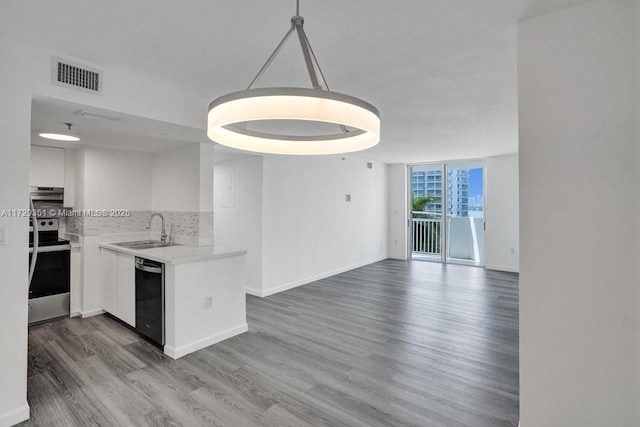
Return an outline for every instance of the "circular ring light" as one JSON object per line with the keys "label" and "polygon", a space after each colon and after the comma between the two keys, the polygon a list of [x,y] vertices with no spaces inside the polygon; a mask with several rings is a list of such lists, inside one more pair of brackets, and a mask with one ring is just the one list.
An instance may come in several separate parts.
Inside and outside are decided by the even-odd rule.
{"label": "circular ring light", "polygon": [[[325,90],[302,88],[261,88],[234,92],[215,99],[209,106],[207,135],[212,140],[223,145],[243,150],[265,153],[299,155],[344,153],[367,149],[376,145],[380,140],[380,122],[378,110],[369,103],[351,96]],[[250,131],[238,127],[239,123],[262,120],[299,120],[329,123],[357,129],[355,131],[319,136],[293,136]]]}

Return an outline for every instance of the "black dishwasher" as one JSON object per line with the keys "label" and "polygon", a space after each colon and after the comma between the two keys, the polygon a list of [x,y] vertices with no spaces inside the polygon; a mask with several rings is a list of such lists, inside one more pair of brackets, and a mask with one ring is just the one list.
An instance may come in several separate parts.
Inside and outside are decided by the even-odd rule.
{"label": "black dishwasher", "polygon": [[156,261],[136,257],[135,262],[135,272],[136,330],[140,333],[159,345],[164,345],[165,341],[164,320],[164,264]]}

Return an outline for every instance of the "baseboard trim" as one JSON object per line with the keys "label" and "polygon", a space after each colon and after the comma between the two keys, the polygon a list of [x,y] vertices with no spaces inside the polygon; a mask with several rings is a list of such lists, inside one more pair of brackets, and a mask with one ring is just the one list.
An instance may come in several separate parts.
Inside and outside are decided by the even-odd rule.
{"label": "baseboard trim", "polygon": [[166,345],[164,347],[164,353],[173,359],[177,359],[191,353],[232,337],[248,331],[248,327],[247,323],[243,323],[243,324],[214,335],[201,339],[189,344],[176,348]]}
{"label": "baseboard trim", "polygon": [[245,293],[253,296],[260,297],[264,297],[262,291],[250,288],[246,288],[245,291]]}
{"label": "baseboard trim", "polygon": [[519,273],[519,269],[510,266],[506,266],[496,265],[486,264],[484,269],[496,271],[510,272],[515,273]]}
{"label": "baseboard trim", "polygon": [[70,317],[72,318],[75,317],[81,317],[82,315],[80,311],[74,311],[70,313]]}
{"label": "baseboard trim", "polygon": [[97,310],[93,310],[85,312],[80,311],[79,314],[81,318],[85,318],[92,317],[98,315],[104,314],[105,312],[105,310],[101,309],[95,309]]}
{"label": "baseboard trim", "polygon": [[21,422],[29,419],[30,415],[30,409],[28,403],[26,403],[22,406],[14,409],[1,414],[0,415],[0,426],[12,426]]}
{"label": "baseboard trim", "polygon": [[367,261],[338,269],[292,282],[269,289],[257,293],[256,296],[265,297],[301,286],[329,277],[339,274],[384,260],[388,258],[387,256],[383,256]]}
{"label": "baseboard trim", "polygon": [[389,254],[388,258],[391,259],[397,260],[401,260],[405,261],[408,260],[407,256],[402,254]]}

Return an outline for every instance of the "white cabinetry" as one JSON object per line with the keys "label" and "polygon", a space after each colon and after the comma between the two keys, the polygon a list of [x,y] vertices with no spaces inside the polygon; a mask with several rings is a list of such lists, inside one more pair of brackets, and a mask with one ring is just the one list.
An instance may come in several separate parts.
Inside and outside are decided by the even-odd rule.
{"label": "white cabinetry", "polygon": [[115,252],[107,249],[101,249],[101,282],[102,304],[104,310],[115,316],[130,325],[135,327],[135,260],[133,256]]}
{"label": "white cabinetry", "polygon": [[60,148],[47,147],[41,146],[31,146],[30,182],[30,186],[61,187],[65,187],[65,150]]}
{"label": "white cabinetry", "polygon": [[101,282],[102,308],[106,311],[117,316],[117,308],[118,272],[118,264],[117,260],[118,254],[114,252],[105,249],[101,249]]}
{"label": "white cabinetry", "polygon": [[81,248],[77,244],[73,244],[71,249],[70,260],[70,317],[80,316],[81,290],[82,276],[81,273]]}
{"label": "white cabinetry", "polygon": [[135,258],[129,255],[117,254],[118,274],[117,299],[118,309],[118,317],[130,325],[135,327]]}

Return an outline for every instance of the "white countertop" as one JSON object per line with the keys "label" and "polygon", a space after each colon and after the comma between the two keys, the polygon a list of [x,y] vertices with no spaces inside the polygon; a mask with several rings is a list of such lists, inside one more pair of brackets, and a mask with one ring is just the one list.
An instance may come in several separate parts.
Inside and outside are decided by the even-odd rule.
{"label": "white countertop", "polygon": [[114,244],[119,242],[107,243],[99,243],[99,247],[122,253],[172,265],[198,262],[222,258],[237,256],[246,254],[246,250],[228,249],[220,248],[213,246],[201,246],[179,245],[156,248],[137,250],[121,247]]}

